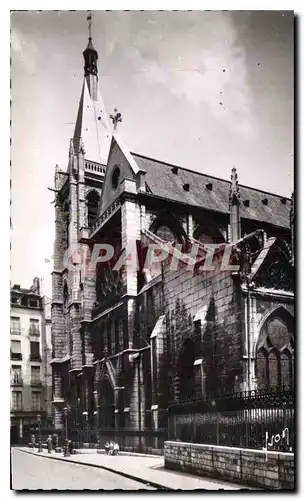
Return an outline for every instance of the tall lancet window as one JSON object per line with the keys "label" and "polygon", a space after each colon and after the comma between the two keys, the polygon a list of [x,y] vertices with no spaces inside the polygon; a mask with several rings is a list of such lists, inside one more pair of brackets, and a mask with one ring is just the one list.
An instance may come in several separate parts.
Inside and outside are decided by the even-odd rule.
{"label": "tall lancet window", "polygon": [[98,209],[100,197],[96,191],[90,191],[88,194],[86,199],[87,201],[88,227],[91,227],[95,221],[97,216]]}
{"label": "tall lancet window", "polygon": [[293,330],[294,332],[293,318],[284,307],[279,307],[268,317],[261,330],[257,346],[256,363],[256,373],[258,388],[262,389],[270,387],[292,387],[294,378],[294,345]]}

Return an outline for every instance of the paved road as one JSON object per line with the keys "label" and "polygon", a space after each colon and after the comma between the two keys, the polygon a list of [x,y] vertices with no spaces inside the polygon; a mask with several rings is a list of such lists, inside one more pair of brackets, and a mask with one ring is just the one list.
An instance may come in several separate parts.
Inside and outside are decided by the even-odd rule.
{"label": "paved road", "polygon": [[12,448],[12,489],[19,490],[27,489],[32,490],[39,489],[48,490],[52,489],[65,490],[80,490],[84,489],[97,490],[111,490],[115,489],[132,490],[144,489],[145,490],[154,490],[156,489],[139,482],[131,480],[117,474],[93,467],[79,465],[45,458],[28,454]]}

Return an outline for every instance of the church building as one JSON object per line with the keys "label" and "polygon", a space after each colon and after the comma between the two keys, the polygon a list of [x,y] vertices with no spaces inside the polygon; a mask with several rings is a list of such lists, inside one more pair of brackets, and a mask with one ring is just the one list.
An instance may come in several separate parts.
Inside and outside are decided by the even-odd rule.
{"label": "church building", "polygon": [[[140,437],[167,427],[168,403],[223,394],[293,385],[294,373],[293,200],[239,184],[236,169],[232,168],[230,180],[217,178],[131,152],[118,132],[121,115],[116,110],[109,116],[98,86],[98,54],[90,38],[84,53],[84,77],[73,138],[70,142],[67,170],[55,172],[55,232],[52,304],[52,343],[53,411],[55,428],[63,429],[67,410],[71,429],[86,425],[98,433],[125,432],[135,447]],[[139,261],[134,265],[134,252],[128,255],[132,247]],[[125,265],[115,265],[125,255]],[[109,247],[110,260],[103,259]],[[161,258],[162,248],[167,257]],[[152,448],[160,447],[154,442]]]}

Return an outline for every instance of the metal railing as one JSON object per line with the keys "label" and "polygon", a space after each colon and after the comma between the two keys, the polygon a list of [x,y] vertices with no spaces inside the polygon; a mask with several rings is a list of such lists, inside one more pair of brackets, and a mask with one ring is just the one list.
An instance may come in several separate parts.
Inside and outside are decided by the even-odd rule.
{"label": "metal railing", "polygon": [[11,377],[11,381],[10,382],[11,386],[22,386],[23,384],[23,379],[22,377],[18,375],[15,375]]}
{"label": "metal railing", "polygon": [[10,329],[10,333],[13,334],[20,335],[21,333],[21,327],[11,327]]}
{"label": "metal railing", "polygon": [[30,385],[33,386],[42,386],[42,380],[37,378],[33,378],[32,380],[31,378],[31,382]]}
{"label": "metal railing", "polygon": [[11,360],[22,360],[22,353],[15,353],[11,351],[10,356]]}
{"label": "metal railing", "polygon": [[281,388],[276,390],[254,391],[190,401],[183,401],[171,403],[168,408],[169,440],[179,440],[186,442],[258,449],[265,447],[266,441],[271,443],[269,449],[283,451],[294,451],[294,390]]}
{"label": "metal railing", "polygon": [[40,330],[37,328],[30,327],[29,330],[29,335],[34,336],[40,336]]}

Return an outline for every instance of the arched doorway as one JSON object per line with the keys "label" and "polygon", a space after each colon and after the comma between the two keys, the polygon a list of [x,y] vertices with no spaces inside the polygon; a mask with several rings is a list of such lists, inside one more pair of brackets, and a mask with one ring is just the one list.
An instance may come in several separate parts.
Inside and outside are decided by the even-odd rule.
{"label": "arched doorway", "polygon": [[114,408],[115,410],[114,392],[111,384],[108,378],[103,378],[101,382],[99,393],[99,425],[100,429],[115,428],[115,417]]}
{"label": "arched doorway", "polygon": [[194,372],[195,350],[195,345],[193,339],[187,338],[183,345],[179,356],[178,365],[179,389],[179,394],[180,400],[190,399],[195,396],[195,385]]}

